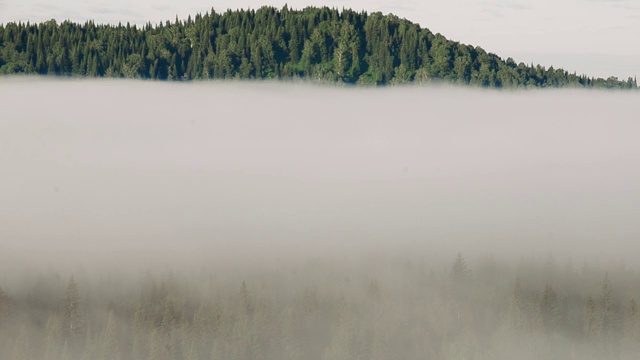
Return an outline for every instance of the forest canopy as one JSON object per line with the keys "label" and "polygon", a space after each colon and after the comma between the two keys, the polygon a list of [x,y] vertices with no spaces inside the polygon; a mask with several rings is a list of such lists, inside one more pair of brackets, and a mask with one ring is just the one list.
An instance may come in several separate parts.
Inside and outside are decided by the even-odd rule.
{"label": "forest canopy", "polygon": [[396,15],[310,7],[295,11],[286,6],[281,9],[263,7],[257,10],[228,10],[224,13],[210,12],[186,19],[140,27],[128,24],[100,25],[91,21],[81,24],[68,21],[58,23],[54,20],[36,24],[26,23],[0,24],[0,74],[33,74],[70,76],[134,78],[172,80],[217,79],[291,79],[300,78],[330,82],[365,85],[441,82],[497,88],[540,87],[584,87],[638,89],[636,79],[595,78],[549,67],[516,63],[511,57],[505,60],[480,48],[450,40]]}
{"label": "forest canopy", "polygon": [[68,275],[55,270],[18,272],[2,282],[0,290],[0,358],[9,360],[46,359],[56,360],[105,359],[137,360],[300,359],[326,360],[369,359],[638,359],[640,354],[640,314],[636,300],[640,291],[638,271],[621,263],[573,265],[570,258],[564,263],[549,255],[545,260],[525,257],[514,263],[486,254],[469,263],[459,253],[454,261],[445,266],[421,258],[391,257],[364,257],[351,264],[333,259],[310,259],[306,262],[248,271],[218,271],[204,268],[196,272],[147,272],[134,276],[108,272],[98,275],[83,271]]}

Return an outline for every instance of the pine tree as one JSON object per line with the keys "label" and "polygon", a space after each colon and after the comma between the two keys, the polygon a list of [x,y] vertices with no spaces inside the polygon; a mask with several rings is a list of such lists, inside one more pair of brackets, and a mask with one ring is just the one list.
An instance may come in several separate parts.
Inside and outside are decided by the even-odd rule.
{"label": "pine tree", "polygon": [[527,322],[525,310],[526,299],[525,298],[524,291],[522,288],[521,282],[519,278],[517,278],[514,286],[511,298],[509,302],[508,309],[508,325],[509,329],[517,332],[521,331],[527,327]]}
{"label": "pine tree", "polygon": [[454,284],[462,284],[467,282],[471,277],[471,272],[468,268],[466,262],[463,257],[461,253],[458,253],[454,262],[452,266],[451,273],[451,278]]}
{"label": "pine tree", "polygon": [[99,340],[94,334],[90,325],[86,325],[86,334],[84,339],[84,343],[82,349],[82,355],[80,359],[85,360],[94,360],[98,358],[100,354],[99,350],[99,346],[98,342]]}
{"label": "pine tree", "polygon": [[544,289],[540,303],[540,310],[542,318],[546,331],[549,333],[556,331],[560,320],[559,307],[558,298],[555,292],[550,285],[546,284]]}
{"label": "pine tree", "polygon": [[152,332],[149,344],[149,355],[148,360],[170,360],[171,356],[169,342],[167,336],[164,332],[159,329],[156,329]]}
{"label": "pine tree", "polygon": [[332,333],[331,341],[329,345],[326,349],[322,357],[322,360],[349,360],[354,359],[352,352],[352,343],[354,339],[353,329],[349,320],[344,316],[339,319],[338,324],[333,328]]}
{"label": "pine tree", "polygon": [[294,360],[303,359],[303,353],[299,347],[297,341],[297,336],[301,330],[298,327],[297,322],[292,309],[287,307],[283,312],[281,318],[280,341],[281,343],[279,347],[281,351],[280,359],[285,360]]}
{"label": "pine tree", "polygon": [[76,338],[82,334],[82,322],[80,304],[80,299],[78,287],[72,274],[65,290],[63,302],[63,319],[66,334],[72,338]]}
{"label": "pine tree", "polygon": [[586,303],[583,318],[583,333],[584,337],[587,341],[592,342],[599,340],[601,337],[602,332],[601,329],[601,324],[599,320],[596,307],[596,303],[593,298],[594,297],[589,297]]}
{"label": "pine tree", "polygon": [[640,355],[640,309],[634,298],[630,302],[625,314],[623,332],[622,354],[624,359],[637,359]]}
{"label": "pine tree", "polygon": [[34,349],[33,345],[36,338],[31,334],[27,325],[24,325],[20,331],[18,337],[13,345],[12,357],[10,358],[13,360],[17,360],[34,359],[35,357]]}
{"label": "pine tree", "polygon": [[618,333],[620,329],[619,318],[617,312],[617,307],[614,300],[613,293],[613,288],[607,274],[605,278],[602,285],[602,288],[598,303],[598,312],[600,331],[603,342],[602,344],[604,348],[602,350],[604,354],[612,354],[612,352],[617,346]]}
{"label": "pine tree", "polygon": [[57,360],[60,358],[62,350],[63,333],[63,329],[64,325],[60,318],[57,314],[50,315],[45,327],[45,339],[44,356],[44,360]]}
{"label": "pine tree", "polygon": [[126,24],[96,26],[93,22],[77,24],[66,21],[60,24],[51,21],[33,26],[21,23],[10,23],[0,28],[0,74],[25,73],[167,79],[179,81],[206,78],[275,78],[304,76],[311,78],[360,84],[397,84],[412,80],[421,83],[433,79],[491,87],[564,86],[603,87],[621,89],[637,89],[636,79],[630,77],[623,80],[613,77],[596,79],[569,73],[561,69],[515,63],[511,58],[504,60],[479,48],[459,43],[391,14],[356,12],[345,9],[341,12],[335,9],[310,7],[298,11],[287,8],[263,7],[254,11],[237,10],[218,14],[213,11],[182,21],[160,23],[156,26],[148,24],[140,28]]}
{"label": "pine tree", "polygon": [[3,291],[2,287],[0,287],[0,326],[2,326],[4,322],[5,322],[9,315],[10,309],[10,299],[8,295]]}
{"label": "pine tree", "polygon": [[109,313],[105,327],[100,338],[99,353],[102,359],[106,360],[115,358],[116,359],[120,357],[120,341],[119,336],[120,332],[116,317],[112,309]]}

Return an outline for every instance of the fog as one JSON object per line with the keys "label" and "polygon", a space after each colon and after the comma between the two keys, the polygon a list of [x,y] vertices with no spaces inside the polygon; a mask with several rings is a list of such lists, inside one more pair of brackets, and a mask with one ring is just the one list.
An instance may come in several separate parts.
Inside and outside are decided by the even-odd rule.
{"label": "fog", "polygon": [[38,359],[321,359],[637,359],[640,355],[639,277],[640,193],[638,98],[636,93],[577,90],[505,91],[436,86],[420,87],[355,88],[290,82],[164,82],[108,80],[63,80],[12,77],[0,79],[0,358],[14,360]]}
{"label": "fog", "polygon": [[361,89],[299,84],[223,82],[179,83],[78,80],[60,81],[21,78],[0,80],[0,165],[0,245],[6,248],[90,251],[146,249],[165,250],[228,250],[285,252],[331,250],[435,249],[444,253],[571,253],[578,257],[599,254],[636,260],[640,254],[640,180],[637,114],[640,106],[636,93],[557,90],[509,92],[455,88],[405,88]]}

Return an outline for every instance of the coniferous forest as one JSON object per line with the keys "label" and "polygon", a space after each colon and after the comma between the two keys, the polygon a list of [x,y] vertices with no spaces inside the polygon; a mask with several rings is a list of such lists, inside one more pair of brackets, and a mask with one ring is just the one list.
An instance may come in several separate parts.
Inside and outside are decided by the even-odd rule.
{"label": "coniferous forest", "polygon": [[501,88],[534,87],[587,87],[637,89],[635,77],[621,80],[615,77],[604,79],[575,74],[558,68],[516,62],[509,57],[505,60],[480,48],[453,41],[409,21],[393,15],[311,7],[300,10],[285,8],[263,7],[257,10],[229,10],[223,13],[212,12],[186,19],[154,25],[150,23],[140,28],[134,25],[101,25],[90,22],[79,24],[67,21],[58,24],[55,20],[37,24],[11,23],[0,25],[0,74],[52,74],[64,76],[111,77],[175,80],[210,79],[290,79],[301,78],[321,81],[371,85],[438,82]]}
{"label": "coniferous forest", "polygon": [[[542,256],[493,256],[491,252],[466,254],[443,250],[450,238],[435,239],[432,248],[416,229],[437,234],[478,233],[490,227],[504,227],[504,237],[517,236],[520,217],[506,216],[523,208],[524,228],[564,220],[570,230],[591,231],[580,219],[590,221],[630,242],[622,246],[606,243],[614,252],[633,257],[633,221],[636,212],[635,172],[624,172],[635,164],[631,106],[574,106],[608,123],[592,122],[579,115],[567,116],[545,98],[513,105],[483,133],[455,121],[467,113],[450,114],[460,99],[447,103],[440,97],[398,113],[393,106],[371,106],[362,123],[339,120],[358,117],[363,106],[335,108],[341,113],[325,128],[298,121],[299,113],[325,107],[325,98],[296,108],[289,95],[248,102],[246,93],[198,108],[209,92],[187,104],[157,98],[138,108],[134,102],[83,105],[85,99],[104,99],[87,86],[64,94],[65,103],[52,95],[42,113],[22,112],[36,85],[3,103],[6,130],[0,156],[9,163],[3,194],[28,189],[8,199],[1,215],[18,214],[1,223],[11,229],[0,237],[0,360],[337,360],[428,359],[439,360],[640,359],[640,269],[634,264]],[[0,75],[20,74],[188,81],[206,79],[296,79],[367,86],[436,83],[495,88],[588,88],[639,89],[635,79],[594,78],[551,67],[524,64],[454,41],[393,15],[311,7],[296,11],[286,7],[199,14],[189,19],[144,26],[62,22],[0,24]],[[13,250],[23,240],[51,247],[83,243],[94,231],[108,233],[96,248],[115,240],[138,250],[83,252],[72,245],[60,260],[54,250]],[[281,120],[277,111],[286,100],[290,117],[281,122],[243,123],[237,119],[254,115],[235,111],[248,104]],[[424,119],[416,115],[412,122],[371,125],[377,116],[395,120],[423,111],[440,121],[414,127]],[[531,128],[515,121],[528,107],[546,108],[525,121],[542,116],[550,122]],[[554,207],[585,213],[581,216],[539,215]],[[190,237],[212,247],[190,254]],[[576,238],[574,254],[598,247]],[[135,131],[112,126],[116,120],[136,125]],[[479,114],[486,99],[479,99],[468,108]],[[171,243],[159,259],[151,259],[165,241]],[[392,237],[384,227],[369,226],[375,221],[389,221]],[[23,232],[22,228],[41,226],[44,234]],[[200,118],[231,121],[212,122],[200,129]],[[128,114],[151,121],[137,123],[121,114]],[[65,230],[49,237],[46,226]],[[163,127],[162,114],[177,121]],[[383,241],[378,253],[369,238]],[[10,80],[4,94],[17,92]],[[342,241],[354,237],[353,251]],[[73,125],[80,117],[89,130]],[[414,242],[418,245],[405,250],[401,242]],[[393,115],[374,113],[393,107]],[[430,191],[392,191],[404,187]],[[563,123],[564,116],[584,127]],[[281,197],[304,198],[299,201],[281,201]],[[370,194],[386,191],[388,196],[377,198]],[[366,97],[366,105],[383,97]],[[381,136],[399,127],[398,135]],[[457,123],[448,130],[438,123]],[[431,140],[433,148],[417,146]],[[479,216],[495,210],[495,216]]]}
{"label": "coniferous forest", "polygon": [[446,266],[414,258],[383,256],[364,258],[351,262],[314,258],[292,265],[241,271],[208,271],[203,269],[191,272],[147,271],[135,276],[123,276],[116,273],[91,274],[81,271],[61,274],[52,269],[26,272],[16,279],[5,277],[0,295],[0,358],[11,360],[36,359],[151,359],[155,360],[174,359],[303,359],[307,360],[382,359],[638,359],[640,355],[640,311],[636,302],[640,293],[640,274],[622,263],[573,265],[571,261],[558,261],[551,257],[538,259],[525,257],[514,263],[505,262],[490,255],[481,256],[470,263],[459,253]]}

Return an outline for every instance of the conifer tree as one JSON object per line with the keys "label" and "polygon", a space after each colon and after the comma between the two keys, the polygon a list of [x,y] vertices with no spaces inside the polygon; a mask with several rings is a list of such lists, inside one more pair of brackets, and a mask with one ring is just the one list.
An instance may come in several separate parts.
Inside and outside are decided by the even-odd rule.
{"label": "conifer tree", "polygon": [[11,360],[15,360],[34,359],[35,357],[34,349],[33,347],[35,338],[32,335],[29,330],[29,326],[25,324],[21,329],[15,343],[13,343],[13,349],[12,353]]}
{"label": "conifer tree", "polygon": [[113,309],[109,313],[105,326],[100,338],[99,354],[102,359],[106,360],[114,358],[118,358],[120,354],[120,342],[119,335],[120,333],[118,324]]}
{"label": "conifer tree", "polygon": [[64,326],[59,316],[55,313],[50,315],[47,322],[45,327],[45,331],[44,360],[58,360],[61,355],[63,342],[63,328]]}
{"label": "conifer tree", "polygon": [[559,304],[557,295],[551,286],[547,284],[544,289],[540,303],[540,310],[542,318],[546,331],[550,333],[554,332],[557,328],[560,321]]}
{"label": "conifer tree", "polygon": [[74,279],[73,275],[71,275],[64,294],[62,313],[65,327],[65,331],[68,336],[75,339],[79,337],[82,333],[82,322],[80,304],[80,297],[77,284]]}
{"label": "conifer tree", "polygon": [[586,303],[583,318],[583,332],[584,336],[587,341],[595,341],[600,339],[601,335],[601,324],[599,320],[596,307],[596,303],[593,297],[589,297]]}
{"label": "conifer tree", "polygon": [[10,300],[8,295],[3,291],[2,287],[0,287],[0,326],[2,326],[4,322],[5,322],[9,315],[10,309]]}
{"label": "conifer tree", "polygon": [[640,310],[636,301],[633,298],[630,302],[626,312],[624,320],[622,352],[630,358],[635,358],[640,356]]}
{"label": "conifer tree", "polygon": [[458,253],[454,262],[452,266],[451,273],[451,278],[454,284],[462,284],[468,281],[471,276],[471,272],[468,268],[466,262],[463,257],[461,253]]}
{"label": "conifer tree", "polygon": [[480,48],[458,43],[394,15],[310,7],[300,10],[263,7],[257,10],[236,10],[219,14],[212,11],[183,21],[178,20],[140,27],[120,24],[116,25],[77,24],[66,21],[59,24],[54,21],[34,25],[10,23],[0,29],[0,74],[24,73],[69,76],[97,76],[181,80],[220,78],[293,78],[303,76],[313,79],[345,82],[355,84],[398,84],[410,81],[421,83],[434,80],[491,87],[552,87],[572,86],[638,89],[635,78],[620,80],[614,77],[596,79],[569,73],[561,69],[515,63],[511,58],[504,60]]}
{"label": "conifer tree", "polygon": [[619,338],[620,324],[617,309],[613,295],[613,289],[607,273],[603,282],[598,304],[598,313],[600,330],[602,342],[601,354],[615,354],[619,344],[618,342]]}

